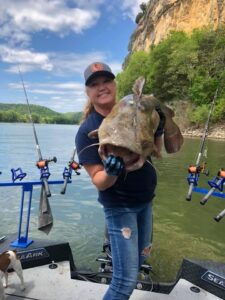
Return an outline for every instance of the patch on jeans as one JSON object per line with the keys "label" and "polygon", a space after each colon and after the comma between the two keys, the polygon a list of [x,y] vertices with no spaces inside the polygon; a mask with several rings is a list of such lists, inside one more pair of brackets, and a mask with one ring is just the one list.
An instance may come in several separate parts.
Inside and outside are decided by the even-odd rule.
{"label": "patch on jeans", "polygon": [[131,235],[131,229],[127,227],[125,227],[121,229],[122,234],[125,239],[130,239]]}

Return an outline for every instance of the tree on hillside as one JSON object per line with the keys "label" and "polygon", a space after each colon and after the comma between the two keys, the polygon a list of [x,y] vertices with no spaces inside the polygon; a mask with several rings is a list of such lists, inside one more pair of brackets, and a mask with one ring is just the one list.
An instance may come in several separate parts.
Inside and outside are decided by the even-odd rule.
{"label": "tree on hillside", "polygon": [[192,35],[188,35],[183,32],[171,32],[169,36],[157,45],[152,47],[148,54],[142,51],[133,53],[127,60],[125,69],[117,77],[119,98],[131,92],[135,80],[141,75],[145,76],[146,82],[144,93],[152,93],[162,101],[185,100],[190,102],[196,107],[196,111],[192,116],[193,122],[205,122],[207,109],[208,110],[216,90],[219,87],[218,97],[216,103],[214,115],[212,119],[216,121],[225,119],[225,38],[225,26],[213,31],[209,28],[194,31]]}
{"label": "tree on hillside", "polygon": [[132,93],[132,87],[136,79],[140,76],[144,76],[145,78],[147,77],[148,69],[148,55],[147,53],[143,51],[139,51],[130,56],[129,60],[129,64],[125,70],[117,75],[116,79],[118,83],[117,94],[118,99],[120,99],[124,96],[128,94]]}
{"label": "tree on hillside", "polygon": [[190,88],[190,96],[193,102],[199,105],[206,103],[210,103],[214,95],[217,86],[220,86],[220,95],[224,94],[225,78],[225,29],[224,27],[214,31],[206,29],[196,31],[193,33],[192,38],[198,46],[197,52],[198,58],[198,64],[195,70],[195,79],[192,86]]}
{"label": "tree on hillside", "polygon": [[143,4],[142,2],[139,6],[141,10],[142,11],[138,13],[135,19],[136,24],[140,24],[139,23],[141,19],[146,13],[147,8],[147,4],[143,2]]}
{"label": "tree on hillside", "polygon": [[1,122],[20,122],[20,115],[16,112],[12,110],[7,111],[3,112],[2,111],[1,117],[1,119],[2,117]]}
{"label": "tree on hillside", "polygon": [[177,99],[187,99],[187,92],[193,76],[193,71],[197,62],[196,51],[196,46],[188,36],[183,32],[171,32],[168,38],[160,43],[150,51],[149,55],[150,57],[150,71],[148,74],[148,82],[150,82],[151,90],[160,100],[165,101],[169,101]]}
{"label": "tree on hillside", "polygon": [[[54,124],[58,123],[63,124],[79,124],[81,119],[81,112],[73,113],[58,113],[46,107],[35,105],[31,105],[32,116],[34,123],[45,123]],[[30,122],[30,118],[29,118],[26,104],[8,104],[0,103],[0,122],[13,122],[11,123],[20,122],[26,123]]]}

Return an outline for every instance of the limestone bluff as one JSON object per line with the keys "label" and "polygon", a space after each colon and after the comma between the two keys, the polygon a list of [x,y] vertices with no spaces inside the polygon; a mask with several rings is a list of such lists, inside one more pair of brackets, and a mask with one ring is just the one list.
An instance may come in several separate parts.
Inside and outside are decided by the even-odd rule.
{"label": "limestone bluff", "polygon": [[142,17],[139,21],[136,29],[132,35],[130,40],[129,49],[130,53],[141,50],[148,51],[151,45],[156,45],[168,35],[171,30],[179,31],[183,31],[190,34],[194,29],[198,29],[206,26],[210,26],[214,29],[218,28],[219,25],[225,25],[225,0],[150,0],[147,4],[146,9]]}

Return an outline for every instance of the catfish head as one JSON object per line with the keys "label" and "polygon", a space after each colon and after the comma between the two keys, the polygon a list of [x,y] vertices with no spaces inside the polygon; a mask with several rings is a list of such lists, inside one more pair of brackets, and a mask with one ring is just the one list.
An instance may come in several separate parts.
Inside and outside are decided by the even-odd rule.
{"label": "catfish head", "polygon": [[111,111],[103,121],[98,130],[89,133],[90,137],[99,137],[99,147],[98,151],[101,158],[104,160],[111,154],[122,158],[125,165],[126,172],[133,171],[141,168],[147,159],[152,155],[156,157],[160,157],[158,150],[154,143],[154,135],[158,127],[160,120],[156,107],[160,108],[166,118],[164,130],[164,142],[165,148],[168,153],[174,153],[178,151],[183,143],[183,138],[179,128],[173,120],[174,114],[173,110],[162,103],[152,95],[143,95],[142,92],[145,81],[144,77],[140,77],[135,82],[133,89],[133,94],[126,96],[115,105]]}
{"label": "catfish head", "polygon": [[110,154],[121,157],[125,165],[126,171],[133,171],[141,168],[149,156],[153,153],[157,156],[160,156],[154,143],[154,134],[159,124],[160,119],[158,114],[155,110],[154,104],[152,103],[151,99],[142,97],[142,91],[144,84],[144,79],[143,77],[136,81],[133,90],[134,94],[126,96],[115,105],[112,110],[103,121],[98,130],[89,133],[90,138],[98,136],[99,140],[99,147],[98,151],[100,156],[104,161]]}

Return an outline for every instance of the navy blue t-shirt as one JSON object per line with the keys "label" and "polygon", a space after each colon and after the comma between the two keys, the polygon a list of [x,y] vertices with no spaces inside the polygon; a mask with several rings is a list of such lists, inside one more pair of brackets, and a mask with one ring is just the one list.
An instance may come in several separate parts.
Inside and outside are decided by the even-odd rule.
{"label": "navy blue t-shirt", "polygon": [[[157,181],[156,174],[154,167],[147,162],[145,162],[144,166],[140,169],[135,171],[126,173],[127,172],[122,173],[118,178],[115,184],[111,187],[103,191],[98,191],[99,195],[98,199],[101,204],[105,207],[131,207],[151,201],[154,196],[154,192],[156,185]],[[104,118],[104,117],[94,110],[80,126],[76,136],[75,141],[80,165],[81,164],[102,164],[102,161],[98,153],[98,139],[93,139],[88,137],[88,133],[99,128],[100,125]]]}

